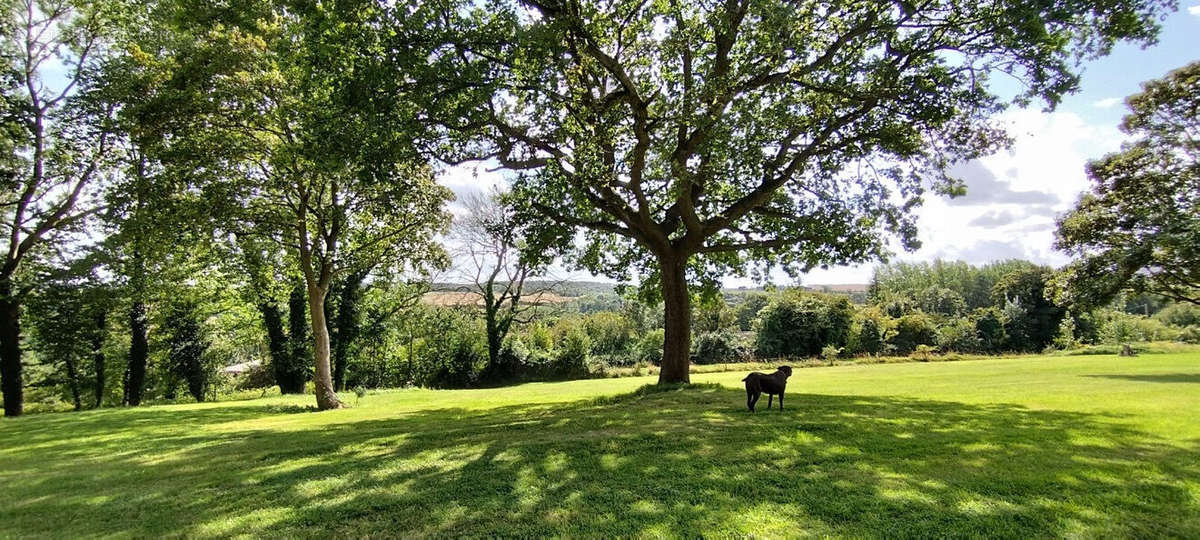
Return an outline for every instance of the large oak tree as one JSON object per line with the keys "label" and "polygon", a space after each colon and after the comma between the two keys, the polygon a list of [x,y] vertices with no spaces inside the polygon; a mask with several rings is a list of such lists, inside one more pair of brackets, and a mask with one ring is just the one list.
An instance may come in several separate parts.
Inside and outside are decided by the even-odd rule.
{"label": "large oak tree", "polygon": [[431,111],[456,111],[445,116],[430,115],[455,149],[447,160],[489,159],[514,172],[513,191],[545,220],[543,231],[585,268],[621,279],[639,274],[665,301],[666,329],[660,383],[689,381],[690,285],[714,286],[728,273],[760,272],[776,264],[791,269],[860,262],[886,255],[892,237],[911,248],[917,244],[912,212],[927,191],[955,192],[962,186],[946,174],[950,164],[994,151],[1006,138],[989,120],[1011,100],[997,96],[989,80],[996,77],[1013,84],[1018,105],[1040,100],[1052,107],[1078,84],[1078,61],[1107,53],[1117,40],[1152,41],[1157,15],[1174,4],[1163,0],[961,0],[832,1],[737,0],[689,2],[666,0],[493,0],[448,10],[439,21],[450,37],[433,58]]}

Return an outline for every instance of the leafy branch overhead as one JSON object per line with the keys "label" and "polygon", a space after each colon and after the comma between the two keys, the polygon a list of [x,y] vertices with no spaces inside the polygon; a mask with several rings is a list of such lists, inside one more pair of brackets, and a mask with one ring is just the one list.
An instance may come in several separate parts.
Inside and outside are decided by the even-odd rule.
{"label": "leafy branch overhead", "polygon": [[[690,280],[711,288],[723,275],[759,272],[778,264],[790,270],[884,258],[893,237],[908,249],[918,245],[913,211],[928,191],[961,195],[963,185],[946,173],[951,164],[995,151],[1008,139],[990,120],[1009,103],[992,92],[988,82],[997,75],[1019,81],[1018,105],[1039,100],[1052,107],[1078,84],[1075,68],[1079,60],[1107,53],[1118,40],[1153,41],[1157,14],[1173,5],[1167,1],[997,0],[983,1],[793,2],[745,0],[699,3],[636,0],[603,2],[497,0],[454,10],[439,20],[446,42],[436,50],[428,78],[430,120],[441,128],[450,161],[488,159],[515,173],[513,190],[541,225],[538,231],[585,268],[621,279],[641,275],[647,288],[659,283],[670,321],[687,318],[686,289]],[[666,363],[686,362],[686,327],[668,330]]]}

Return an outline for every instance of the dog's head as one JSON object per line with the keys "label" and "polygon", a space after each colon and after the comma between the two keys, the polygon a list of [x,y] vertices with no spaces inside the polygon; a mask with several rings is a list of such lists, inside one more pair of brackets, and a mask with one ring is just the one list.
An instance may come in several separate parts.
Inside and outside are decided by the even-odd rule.
{"label": "dog's head", "polygon": [[791,376],[792,374],[792,368],[789,366],[784,365],[786,366],[779,366],[778,371],[783,373],[785,377],[786,378]]}

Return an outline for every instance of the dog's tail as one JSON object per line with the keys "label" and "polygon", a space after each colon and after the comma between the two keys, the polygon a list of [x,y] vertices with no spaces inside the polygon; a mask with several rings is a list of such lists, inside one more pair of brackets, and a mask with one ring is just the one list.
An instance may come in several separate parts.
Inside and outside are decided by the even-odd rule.
{"label": "dog's tail", "polygon": [[750,378],[749,374],[748,376],[744,378],[740,381],[745,382]]}

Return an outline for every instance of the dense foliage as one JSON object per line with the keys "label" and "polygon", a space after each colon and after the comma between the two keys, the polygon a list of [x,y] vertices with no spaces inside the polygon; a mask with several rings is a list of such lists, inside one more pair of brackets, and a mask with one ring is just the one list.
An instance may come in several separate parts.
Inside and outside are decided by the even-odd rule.
{"label": "dense foliage", "polygon": [[1149,292],[1178,301],[1200,305],[1200,62],[1193,62],[1143,86],[1143,92],[1126,99],[1131,112],[1122,120],[1121,129],[1133,138],[1120,151],[1088,164],[1087,171],[1095,186],[1083,196],[1072,211],[1059,220],[1057,246],[1078,257],[1064,270],[1060,295],[1062,301],[1101,306],[1123,290]]}
{"label": "dense foliage", "polygon": [[[1184,67],[1132,97],[1124,128],[1135,140],[1088,168],[1097,186],[1060,225],[1059,245],[1080,257],[1064,274],[1020,260],[975,267],[959,262],[881,265],[869,288],[846,295],[795,288],[722,291],[723,278],[887,258],[890,244],[916,248],[915,208],[931,193],[962,195],[962,183],[947,172],[954,163],[998,150],[1008,138],[992,121],[1005,107],[1040,101],[1051,107],[1078,86],[1078,61],[1108,53],[1118,41],[1151,42],[1168,0],[793,3],[765,0],[708,3],[485,0],[481,2],[106,0],[2,0],[0,27],[0,212],[0,378],[6,415],[22,414],[26,400],[41,408],[84,408],[218,398],[233,392],[313,393],[320,409],[341,407],[338,391],[389,386],[464,387],[657,370],[661,383],[688,382],[690,364],[800,358],[1017,352],[1152,340],[1200,340],[1194,303],[1196,247],[1196,64]],[[479,160],[510,172],[497,192],[459,198],[435,179],[444,165]],[[560,262],[623,281],[621,285],[558,282],[546,274]],[[1020,80],[1022,90],[1009,102],[988,83],[997,74]]]}

